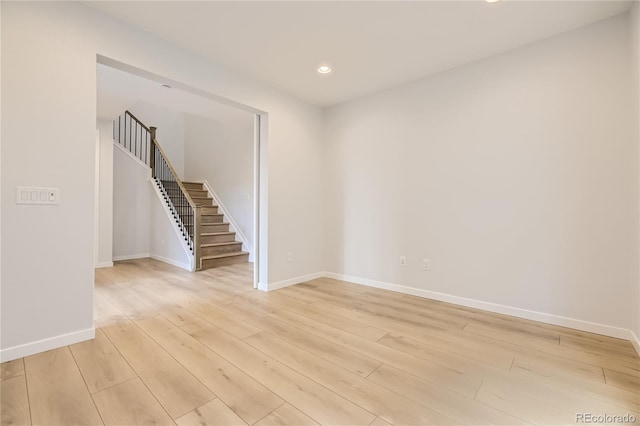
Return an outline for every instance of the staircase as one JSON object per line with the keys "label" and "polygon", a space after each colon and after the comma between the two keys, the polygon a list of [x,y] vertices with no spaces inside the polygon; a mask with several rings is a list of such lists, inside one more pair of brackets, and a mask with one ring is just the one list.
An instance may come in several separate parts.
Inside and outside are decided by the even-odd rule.
{"label": "staircase", "polygon": [[[197,206],[201,206],[199,234],[200,262],[200,267],[196,269],[207,269],[239,263],[244,263],[248,262],[249,253],[242,251],[242,242],[235,240],[235,232],[229,231],[229,223],[224,221],[224,215],[218,212],[218,207],[213,204],[213,200],[208,194],[202,183],[182,181],[182,183]],[[171,198],[170,190],[166,190]],[[173,191],[179,191],[178,187]]]}
{"label": "staircase", "polygon": [[248,262],[249,253],[242,251],[242,242],[236,241],[236,233],[229,230],[230,224],[224,221],[224,215],[218,212],[218,206],[214,205],[213,201],[202,183],[181,181],[156,139],[156,128],[146,126],[128,111],[113,122],[114,139],[132,154],[149,166],[153,182],[157,187],[187,245],[193,260],[194,270],[201,270],[234,264]]}

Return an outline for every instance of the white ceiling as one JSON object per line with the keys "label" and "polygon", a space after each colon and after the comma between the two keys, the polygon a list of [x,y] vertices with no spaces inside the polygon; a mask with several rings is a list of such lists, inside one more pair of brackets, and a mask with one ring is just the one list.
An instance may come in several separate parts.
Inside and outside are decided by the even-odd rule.
{"label": "white ceiling", "polygon": [[[101,1],[84,3],[90,6],[244,74],[267,83],[274,87],[317,105],[328,106],[398,85],[573,29],[626,11],[631,7],[632,1],[528,1],[506,0],[496,3],[475,0],[471,1],[231,1]],[[334,72],[328,77],[320,77],[315,70],[323,61],[332,65]]]}
{"label": "white ceiling", "polygon": [[253,127],[253,114],[174,88],[168,89],[163,87],[160,83],[98,63],[97,68],[97,118],[113,120],[127,109],[140,102],[161,106],[173,111],[187,113],[230,124]]}

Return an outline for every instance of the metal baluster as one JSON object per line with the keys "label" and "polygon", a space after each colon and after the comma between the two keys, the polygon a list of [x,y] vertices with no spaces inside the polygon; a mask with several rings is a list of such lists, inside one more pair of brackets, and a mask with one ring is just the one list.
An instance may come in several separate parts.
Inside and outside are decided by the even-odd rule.
{"label": "metal baluster", "polygon": [[138,126],[139,126],[137,122],[136,123],[135,141],[134,146],[134,154],[136,157],[137,159],[137,130]]}

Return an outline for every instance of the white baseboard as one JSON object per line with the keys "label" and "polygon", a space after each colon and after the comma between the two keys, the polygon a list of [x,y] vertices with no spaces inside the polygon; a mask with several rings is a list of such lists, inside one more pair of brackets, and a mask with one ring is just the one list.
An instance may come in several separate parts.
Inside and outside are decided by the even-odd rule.
{"label": "white baseboard", "polygon": [[157,196],[161,206],[175,234],[179,241],[184,253],[187,258],[190,258],[189,265],[186,269],[180,261],[172,260],[159,256],[153,258],[191,271],[195,271],[195,261],[194,256],[191,252],[186,240],[183,237],[182,232],[179,228],[177,222],[173,219],[173,215],[168,204],[164,200],[161,188],[155,181],[151,182],[154,191]]}
{"label": "white baseboard", "polygon": [[[262,291],[271,291],[275,290],[289,286],[301,283],[315,279],[325,277],[326,274],[323,272],[319,272],[310,274],[301,276],[286,280],[274,283],[270,283],[266,285],[266,290]],[[261,286],[265,287],[259,284],[258,288],[262,290]]]}
{"label": "white baseboard", "polygon": [[629,331],[631,334],[631,342],[633,345],[638,355],[640,356],[640,340],[636,334],[632,331],[631,330]]}
{"label": "white baseboard", "polygon": [[399,285],[353,276],[335,273],[325,272],[324,277],[345,281],[356,284],[398,292],[468,307],[545,323],[579,330],[633,341],[633,333],[627,329],[566,317],[482,301],[436,292]]}
{"label": "white baseboard", "polygon": [[96,270],[98,268],[114,267],[113,266],[113,262],[101,262],[95,265]]}
{"label": "white baseboard", "polygon": [[181,262],[158,255],[152,253],[149,257],[156,260],[161,261],[168,264],[190,271],[192,270],[190,262],[189,264]]}
{"label": "white baseboard", "polygon": [[62,347],[95,338],[95,329],[93,328],[88,329],[61,335],[21,345],[0,350],[0,362],[4,362]]}
{"label": "white baseboard", "polygon": [[121,261],[138,259],[151,257],[152,256],[148,253],[142,253],[138,254],[126,255],[117,256],[113,256],[113,261]]}
{"label": "white baseboard", "polygon": [[115,261],[119,261],[132,260],[144,258],[150,258],[161,261],[168,264],[182,268],[187,270],[192,271],[191,265],[184,263],[171,259],[155,254],[147,253],[138,254],[121,256],[114,256],[113,259]]}

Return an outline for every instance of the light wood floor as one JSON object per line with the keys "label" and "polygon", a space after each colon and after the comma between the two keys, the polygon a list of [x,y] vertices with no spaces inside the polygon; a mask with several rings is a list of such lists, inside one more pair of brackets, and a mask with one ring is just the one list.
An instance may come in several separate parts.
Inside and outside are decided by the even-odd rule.
{"label": "light wood floor", "polygon": [[1,364],[1,424],[76,425],[108,424],[113,425],[167,424],[274,425],[501,424],[574,424],[577,413],[633,415],[640,424],[640,361],[630,342],[322,278],[266,294],[252,289],[251,264],[234,265],[192,274],[146,258],[97,270],[95,304],[96,339]]}

